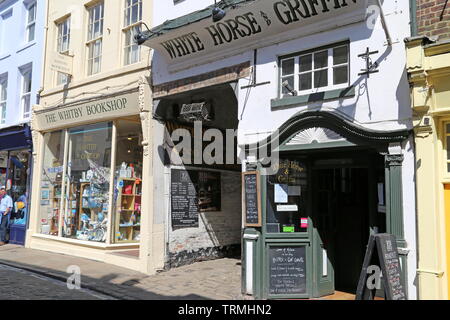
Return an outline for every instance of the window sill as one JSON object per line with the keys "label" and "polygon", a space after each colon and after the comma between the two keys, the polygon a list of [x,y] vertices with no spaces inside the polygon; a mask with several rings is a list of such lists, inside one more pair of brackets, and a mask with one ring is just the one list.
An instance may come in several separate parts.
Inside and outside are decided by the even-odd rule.
{"label": "window sill", "polygon": [[342,99],[350,98],[355,96],[355,89],[352,85],[350,87],[322,92],[309,94],[298,96],[287,97],[275,99],[271,99],[271,108],[273,111],[276,110],[296,107],[307,104],[311,103]]}
{"label": "window sill", "polygon": [[133,247],[138,247],[141,245],[138,243],[114,244],[109,244],[97,242],[93,242],[73,239],[47,235],[41,234],[34,234],[33,237],[48,240],[66,243],[80,246],[84,247],[88,247],[102,249],[106,250],[109,249],[120,249]]}
{"label": "window sill", "polygon": [[11,54],[10,53],[7,53],[0,55],[0,61],[1,61],[10,57],[11,57]]}
{"label": "window sill", "polygon": [[28,43],[27,43],[18,49],[16,53],[19,53],[24,50],[32,46],[36,45],[36,41],[34,41],[36,40],[32,41]]}

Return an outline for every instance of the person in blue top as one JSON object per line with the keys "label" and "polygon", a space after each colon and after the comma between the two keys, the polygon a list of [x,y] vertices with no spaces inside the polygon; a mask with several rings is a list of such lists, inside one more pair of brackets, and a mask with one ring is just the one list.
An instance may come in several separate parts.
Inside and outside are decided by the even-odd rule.
{"label": "person in blue top", "polygon": [[3,185],[0,188],[0,246],[1,246],[5,245],[6,241],[7,228],[11,211],[13,207],[13,203],[12,198],[6,193],[6,189]]}

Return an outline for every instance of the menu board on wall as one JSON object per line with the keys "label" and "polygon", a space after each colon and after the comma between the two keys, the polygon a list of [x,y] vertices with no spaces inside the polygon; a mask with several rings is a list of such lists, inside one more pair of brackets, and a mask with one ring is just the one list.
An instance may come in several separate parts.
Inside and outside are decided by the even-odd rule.
{"label": "menu board on wall", "polygon": [[246,227],[262,227],[261,208],[260,204],[261,202],[261,198],[259,186],[259,177],[258,172],[247,172],[243,174],[243,186],[244,202],[245,224]]}
{"label": "menu board on wall", "polygon": [[199,212],[217,211],[221,211],[221,177],[220,173],[215,172],[188,170],[183,170],[175,169],[171,171],[171,217],[173,229],[192,228],[199,228]]}
{"label": "menu board on wall", "polygon": [[296,246],[276,247],[274,246],[269,248],[269,293],[272,295],[282,295],[307,294],[306,262],[306,246]]}

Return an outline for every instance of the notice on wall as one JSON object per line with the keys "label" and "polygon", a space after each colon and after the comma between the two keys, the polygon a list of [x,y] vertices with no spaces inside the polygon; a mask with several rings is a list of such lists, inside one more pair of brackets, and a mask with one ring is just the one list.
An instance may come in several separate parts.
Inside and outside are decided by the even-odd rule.
{"label": "notice on wall", "polygon": [[275,199],[275,203],[288,203],[288,185],[284,184],[275,184],[274,189],[275,194],[274,199]]}
{"label": "notice on wall", "polygon": [[217,211],[221,211],[221,177],[220,173],[203,171],[172,170],[171,175],[171,216],[173,229],[192,228],[199,228],[199,212]]}
{"label": "notice on wall", "polygon": [[306,262],[306,247],[302,246],[288,246],[286,247],[271,247],[269,250],[269,293],[272,295],[290,295],[307,294]]}
{"label": "notice on wall", "polygon": [[261,202],[259,187],[259,178],[257,172],[247,172],[243,174],[243,191],[244,203],[245,223],[246,227],[259,227],[262,225],[261,210],[260,202]]}

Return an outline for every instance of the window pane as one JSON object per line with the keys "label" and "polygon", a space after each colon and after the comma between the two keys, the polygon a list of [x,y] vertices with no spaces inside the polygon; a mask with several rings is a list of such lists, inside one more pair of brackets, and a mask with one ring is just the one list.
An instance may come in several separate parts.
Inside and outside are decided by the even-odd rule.
{"label": "window pane", "polygon": [[111,167],[112,123],[100,123],[93,125],[88,125],[70,129],[69,134],[69,161],[70,165],[67,169],[68,178],[64,185],[67,190],[65,198],[65,212],[63,230],[63,237],[87,241],[105,242],[107,233],[107,220],[109,204],[109,191]]}
{"label": "window pane", "polygon": [[62,183],[64,159],[64,142],[65,144],[64,132],[60,131],[49,133],[44,134],[44,147],[43,166],[41,188],[42,197],[39,209],[40,223],[40,233],[42,234],[58,236],[58,232],[62,193]]}
{"label": "window pane", "polygon": [[446,126],[446,130],[447,134],[450,134],[450,124],[447,124]]}
{"label": "window pane", "polygon": [[34,21],[35,21],[36,11],[36,6],[34,3],[33,5],[29,7],[28,12],[28,23],[30,23]]}
{"label": "window pane", "polygon": [[328,51],[323,51],[314,54],[314,67],[315,69],[324,68],[328,66]]}
{"label": "window pane", "polygon": [[67,74],[60,72],[58,72],[57,75],[57,85],[67,84],[69,79],[69,76]]}
{"label": "window pane", "polygon": [[33,41],[35,38],[35,24],[33,24],[28,27],[28,42]]}
{"label": "window pane", "polygon": [[334,68],[334,83],[335,85],[340,84],[348,83],[348,67],[346,64],[345,66],[337,67]]}
{"label": "window pane", "polygon": [[[0,84],[1,90],[0,101],[4,101],[7,100],[7,90],[8,84],[7,80],[2,80]],[[6,76],[5,77],[6,79]]]}
{"label": "window pane", "polygon": [[301,56],[299,59],[300,68],[300,72],[310,71],[312,68],[312,56],[310,53],[309,55]]}
{"label": "window pane", "polygon": [[[307,207],[308,191],[307,179],[308,180],[306,165],[294,159],[280,159],[278,173],[267,177],[267,192],[266,225],[268,233],[282,233],[305,232],[309,231],[302,224],[302,218],[308,217]],[[278,206],[287,206],[296,207],[296,210],[289,212],[280,212]]]}
{"label": "window pane", "polygon": [[304,73],[306,74],[301,74],[299,77],[299,89],[300,91],[313,89],[312,88],[312,73]]}
{"label": "window pane", "polygon": [[315,88],[326,87],[328,84],[328,70],[320,70],[322,71],[318,71],[314,72],[314,86]]}
{"label": "window pane", "polygon": [[282,75],[290,75],[294,74],[295,59],[294,58],[290,59],[282,60]]}
{"label": "window pane", "polygon": [[450,160],[450,136],[448,136],[447,139],[447,159]]}
{"label": "window pane", "polygon": [[25,118],[29,117],[30,109],[30,95],[27,95],[22,98],[23,108],[23,114],[24,118]]}
{"label": "window pane", "polygon": [[348,63],[348,48],[347,46],[343,46],[343,47],[334,48],[333,51],[333,55],[334,65]]}
{"label": "window pane", "polygon": [[130,121],[120,120],[117,124],[117,154],[115,172],[118,172],[114,182],[115,190],[115,195],[113,208],[114,224],[114,237],[113,241],[117,243],[124,242],[140,242],[142,190],[142,186],[141,182],[142,176],[142,171],[143,149],[140,141],[142,141],[142,129],[139,121]]}
{"label": "window pane", "polygon": [[6,102],[2,103],[0,103],[0,114],[1,124],[4,124],[6,121]]}
{"label": "window pane", "polygon": [[285,95],[290,95],[290,92],[287,87],[284,83],[287,83],[290,89],[293,90],[294,90],[294,76],[290,76],[292,77],[286,77],[282,78],[282,84],[281,82],[282,90],[282,94]]}

